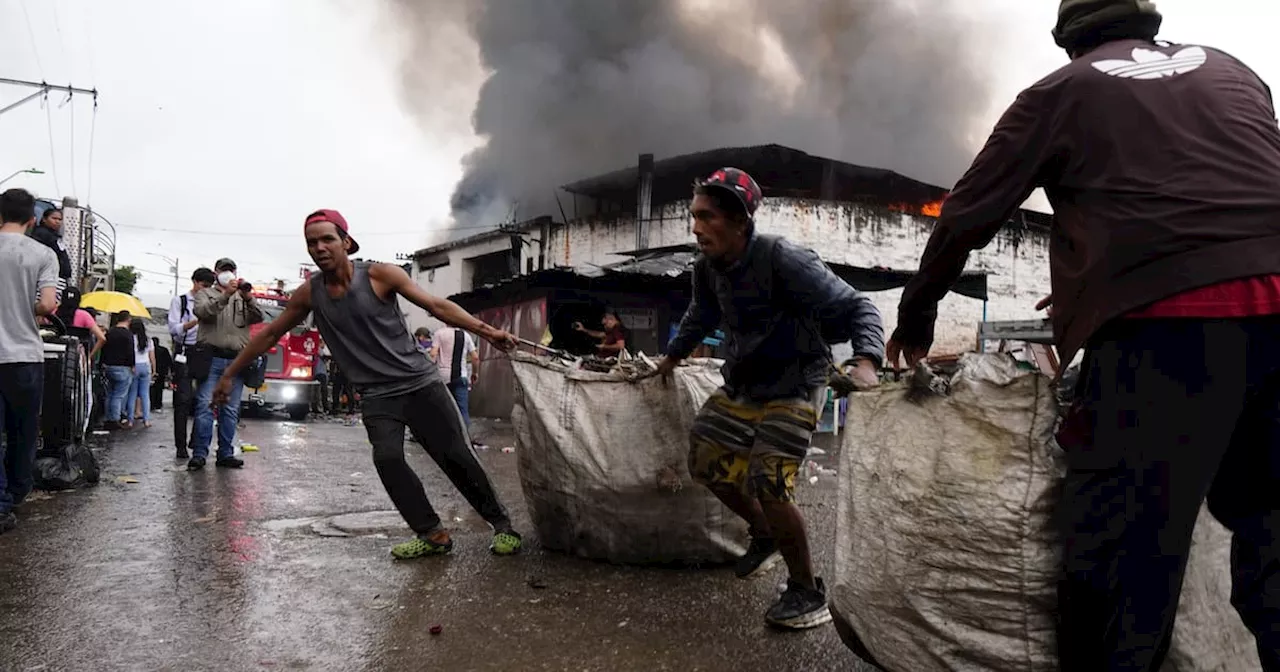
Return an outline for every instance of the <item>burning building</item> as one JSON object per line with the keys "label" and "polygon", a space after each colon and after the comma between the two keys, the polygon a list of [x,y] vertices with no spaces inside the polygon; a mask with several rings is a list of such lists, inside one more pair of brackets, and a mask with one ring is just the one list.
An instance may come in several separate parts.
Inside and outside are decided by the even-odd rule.
{"label": "burning building", "polygon": [[[471,311],[526,338],[538,340],[556,319],[557,304],[606,303],[616,309],[636,337],[631,343],[651,353],[662,350],[688,299],[687,268],[693,258],[689,204],[694,180],[725,166],[739,167],[754,176],[766,196],[756,216],[757,230],[781,235],[813,249],[847,281],[870,294],[884,316],[887,332],[893,329],[901,288],[914,270],[948,192],[892,171],[855,165],[776,145],[719,149],[658,160],[643,154],[633,166],[564,185],[556,201],[556,212],[414,253],[414,277],[432,293],[453,298]],[[1048,214],[1020,210],[991,245],[972,256],[964,286],[940,304],[935,355],[974,349],[979,321],[1032,318],[1036,300],[1048,294]],[[497,375],[487,396],[483,379],[471,398],[477,414],[502,415],[510,400],[485,398],[506,395],[501,375]],[[420,309],[408,308],[412,326],[436,326]]]}

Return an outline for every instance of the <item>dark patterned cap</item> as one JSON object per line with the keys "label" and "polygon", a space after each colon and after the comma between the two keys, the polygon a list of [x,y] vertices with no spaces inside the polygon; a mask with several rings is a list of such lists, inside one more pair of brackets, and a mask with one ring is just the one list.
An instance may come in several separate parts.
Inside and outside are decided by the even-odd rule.
{"label": "dark patterned cap", "polygon": [[1061,0],[1058,21],[1052,33],[1056,43],[1061,47],[1070,51],[1085,37],[1107,27],[1126,22],[1131,22],[1130,30],[1137,32],[1125,36],[1152,39],[1157,35],[1162,22],[1162,15],[1151,0]]}
{"label": "dark patterned cap", "polygon": [[743,205],[749,217],[753,217],[762,199],[762,191],[753,178],[744,171],[730,167],[725,167],[715,172],[698,184],[702,186],[715,186],[724,188],[734,193]]}

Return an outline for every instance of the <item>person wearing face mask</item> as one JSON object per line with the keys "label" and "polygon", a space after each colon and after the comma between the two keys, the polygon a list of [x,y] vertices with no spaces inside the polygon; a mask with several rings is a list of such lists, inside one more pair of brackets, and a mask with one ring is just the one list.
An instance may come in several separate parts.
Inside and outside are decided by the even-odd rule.
{"label": "person wearing face mask", "polygon": [[[202,469],[205,465],[213,437],[214,411],[211,403],[216,382],[249,342],[251,325],[263,322],[264,315],[251,293],[251,286],[238,278],[236,263],[224,257],[215,263],[216,281],[214,285],[195,294],[194,316],[198,321],[197,344],[208,351],[210,359],[207,375],[198,381],[194,412],[195,420],[190,443],[191,453],[187,468],[192,471]],[[243,386],[242,376],[237,375],[229,397],[218,409],[218,444],[216,466],[224,468],[241,468],[244,462],[234,456],[233,442],[239,420],[239,409]]]}
{"label": "person wearing face mask", "polygon": [[61,209],[51,208],[43,213],[38,224],[31,232],[31,237],[52,250],[58,258],[58,278],[57,295],[60,299],[70,280],[72,273],[72,263],[66,246],[62,239],[63,214]]}
{"label": "person wearing face mask", "polygon": [[425,354],[429,354],[432,350],[433,346],[432,335],[431,331],[424,327],[419,327],[414,333],[417,350]]}

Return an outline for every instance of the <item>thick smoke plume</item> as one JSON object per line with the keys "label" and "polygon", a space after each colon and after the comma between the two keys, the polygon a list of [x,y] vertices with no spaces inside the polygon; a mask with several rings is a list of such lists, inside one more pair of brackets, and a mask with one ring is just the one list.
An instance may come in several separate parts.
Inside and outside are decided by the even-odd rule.
{"label": "thick smoke plume", "polygon": [[475,39],[487,75],[472,117],[475,132],[488,141],[465,159],[465,173],[452,198],[458,225],[498,223],[517,202],[519,218],[556,213],[554,191],[565,183],[634,164],[637,154],[649,152],[660,158],[723,146],[777,143],[853,163],[887,168],[939,185],[953,184],[972,157],[972,125],[989,111],[988,81],[973,63],[981,32],[958,11],[973,5],[945,0],[917,4],[911,0],[389,0],[397,24],[412,34],[401,74],[407,100],[424,116],[433,89],[448,90],[456,74],[441,57],[436,32],[461,26]]}

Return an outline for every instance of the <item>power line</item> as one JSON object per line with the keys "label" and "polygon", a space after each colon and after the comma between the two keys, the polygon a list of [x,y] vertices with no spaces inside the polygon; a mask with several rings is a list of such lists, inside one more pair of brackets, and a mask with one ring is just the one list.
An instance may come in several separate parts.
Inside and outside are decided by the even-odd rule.
{"label": "power line", "polygon": [[51,5],[52,5],[55,30],[58,38],[60,51],[64,62],[64,66],[67,70],[71,70],[71,64],[66,52],[65,41],[63,37],[60,25],[60,18],[58,8],[58,0],[52,0]]}
{"label": "power line", "polygon": [[172,272],[162,272],[146,269],[136,267],[132,267],[132,270],[136,272],[148,274],[160,275],[164,276],[169,279],[173,279],[174,273]]}
{"label": "power line", "polygon": [[79,194],[77,185],[76,176],[75,145],[75,119],[74,110],[75,106],[73,94],[69,94],[68,99],[70,103],[70,163],[72,194],[78,198]]}
{"label": "power line", "polygon": [[93,177],[94,142],[96,127],[96,118],[98,106],[97,94],[93,93],[93,105],[91,117],[91,131],[89,141],[88,172],[88,184],[85,201],[86,205],[91,205],[91,200]]}
{"label": "power line", "polygon": [[52,130],[51,110],[49,104],[47,90],[41,103],[46,108],[46,117],[51,163],[51,171],[55,184],[56,190],[59,196],[63,196],[58,177],[56,154]]}
{"label": "power line", "polygon": [[23,12],[28,33],[36,60],[38,69],[41,74],[42,80],[45,76],[42,63],[40,56],[38,45],[30,19],[25,0],[19,0]]}
{"label": "power line", "polygon": [[[126,224],[116,224],[117,228],[122,229],[175,233],[194,235],[211,235],[229,237],[242,236],[252,238],[297,238],[299,234],[293,233],[230,232],[222,230],[204,230],[182,229]],[[430,228],[401,231],[373,231],[360,233],[357,237],[405,235],[412,235],[448,231],[458,231],[488,229],[497,230],[496,225],[471,225],[467,226],[438,228]]]}

